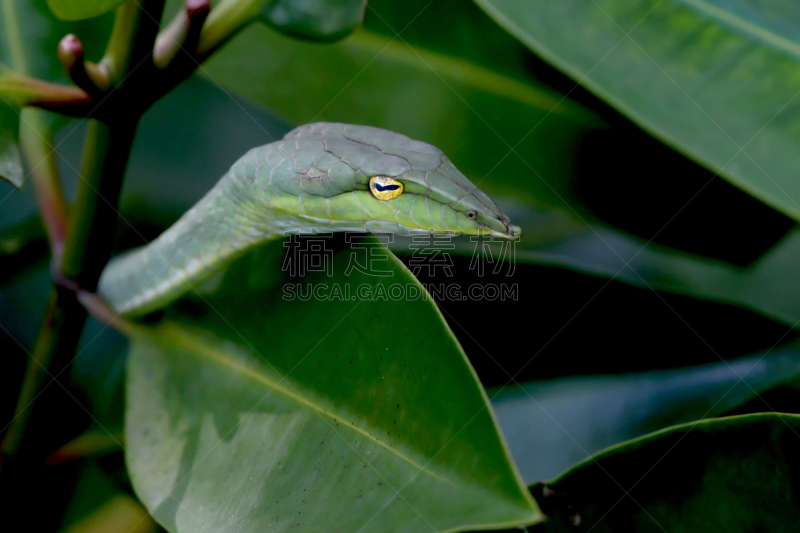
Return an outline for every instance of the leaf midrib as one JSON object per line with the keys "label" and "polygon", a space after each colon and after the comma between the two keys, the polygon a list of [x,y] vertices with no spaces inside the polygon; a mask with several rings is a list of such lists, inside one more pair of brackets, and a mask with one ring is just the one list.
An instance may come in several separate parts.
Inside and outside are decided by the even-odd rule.
{"label": "leaf midrib", "polygon": [[765,27],[749,21],[719,7],[713,5],[704,0],[676,0],[677,2],[682,3],[712,18],[716,19],[725,24],[733,27],[751,37],[779,50],[786,52],[794,56],[800,57],[800,44],[786,37],[784,37]]}
{"label": "leaf midrib", "polygon": [[178,344],[191,353],[210,360],[236,371],[253,380],[265,385],[299,403],[333,420],[345,423],[346,427],[355,431],[416,468],[421,472],[423,472],[460,490],[465,490],[449,479],[430,470],[399,451],[376,438],[353,422],[339,415],[335,415],[323,407],[314,403],[267,376],[246,365],[237,362],[226,356],[225,352],[220,352],[188,335],[186,331],[176,324],[164,322],[155,332],[148,332],[149,341],[161,344],[164,337],[169,338],[171,343]]}
{"label": "leaf midrib", "polygon": [[380,53],[409,66],[430,70],[435,74],[439,74],[483,90],[487,92],[519,102],[540,110],[557,114],[586,113],[584,109],[569,101],[563,101],[556,96],[513,78],[489,69],[465,59],[455,59],[409,43],[390,39],[376,32],[362,29],[344,42],[344,46],[368,51],[372,54]]}

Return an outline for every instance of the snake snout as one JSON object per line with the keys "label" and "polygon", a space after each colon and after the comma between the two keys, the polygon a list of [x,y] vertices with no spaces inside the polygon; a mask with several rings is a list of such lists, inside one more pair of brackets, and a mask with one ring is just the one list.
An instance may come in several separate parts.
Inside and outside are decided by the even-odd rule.
{"label": "snake snout", "polygon": [[507,215],[503,214],[497,218],[506,229],[505,236],[510,238],[522,236],[522,229],[518,226],[512,224],[510,219]]}
{"label": "snake snout", "polygon": [[517,237],[521,236],[522,232],[520,227],[512,224],[510,219],[507,215],[503,214],[498,217],[499,222],[506,228],[505,235],[507,237]]}
{"label": "snake snout", "polygon": [[508,239],[516,238],[517,237],[521,237],[522,233],[522,229],[518,226],[511,224],[507,217],[504,217],[505,221],[501,220],[504,227],[504,231],[500,230],[495,230],[491,232],[492,236]]}

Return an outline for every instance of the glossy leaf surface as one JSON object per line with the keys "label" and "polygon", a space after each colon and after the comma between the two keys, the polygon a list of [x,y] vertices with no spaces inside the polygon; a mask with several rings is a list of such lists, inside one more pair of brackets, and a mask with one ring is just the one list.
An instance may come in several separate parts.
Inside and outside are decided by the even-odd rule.
{"label": "glossy leaf surface", "polygon": [[576,377],[529,383],[488,391],[499,422],[517,464],[526,482],[531,483],[555,477],[571,466],[608,447],[674,425],[720,415],[781,384],[796,378],[800,372],[800,347],[796,344],[743,358],[694,367],[625,375]]}
{"label": "glossy leaf surface", "polygon": [[[461,350],[433,304],[422,299],[421,287],[390,253],[373,272],[344,274],[351,258],[349,250],[333,256],[333,277],[315,274],[300,287],[270,291],[275,285],[274,249],[281,243],[275,243],[241,260],[208,295],[167,312],[165,321],[134,334],[129,358],[126,427],[127,463],[138,495],[156,519],[172,532],[208,529],[264,530],[289,528],[394,531],[431,527],[437,531],[530,523],[539,518],[506,453],[485,396]],[[398,290],[410,297],[397,298]]]}

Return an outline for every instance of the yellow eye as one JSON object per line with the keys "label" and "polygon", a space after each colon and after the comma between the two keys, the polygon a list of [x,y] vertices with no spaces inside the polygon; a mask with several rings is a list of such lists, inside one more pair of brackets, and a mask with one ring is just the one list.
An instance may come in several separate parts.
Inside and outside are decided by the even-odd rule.
{"label": "yellow eye", "polygon": [[396,198],[402,194],[403,190],[403,184],[387,176],[374,176],[370,178],[369,185],[370,190],[377,199],[386,201]]}

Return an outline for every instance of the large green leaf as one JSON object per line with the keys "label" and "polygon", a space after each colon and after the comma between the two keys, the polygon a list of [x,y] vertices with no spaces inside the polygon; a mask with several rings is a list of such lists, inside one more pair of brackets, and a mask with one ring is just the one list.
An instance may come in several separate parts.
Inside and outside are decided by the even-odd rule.
{"label": "large green leaf", "polygon": [[588,456],[613,445],[674,425],[720,415],[751,400],[759,394],[796,378],[800,373],[800,345],[796,344],[766,354],[762,353],[733,361],[680,369],[614,376],[573,377],[556,380],[526,383],[488,392],[512,454],[526,482],[531,483],[554,477]]}
{"label": "large green leaf", "polygon": [[794,174],[800,163],[797,146],[800,141],[800,128],[789,118],[797,111],[797,88],[800,77],[800,11],[796,4],[783,0],[755,3],[745,0],[545,0],[534,2],[519,0],[475,0],[494,19],[533,50],[625,113],[641,126],[770,205],[800,221],[800,183]]}
{"label": "large green leaf", "polygon": [[[262,531],[268,528],[357,531],[449,530],[533,523],[540,516],[510,461],[494,422],[490,407],[469,363],[433,303],[422,299],[421,285],[390,253],[380,266],[394,275],[381,277],[374,272],[343,274],[350,261],[350,249],[332,257],[333,277],[315,274],[305,279],[305,289],[338,286],[347,292],[342,299],[286,298],[288,291],[270,291],[281,263],[272,264],[282,243],[275,243],[240,261],[235,274],[226,276],[209,297],[168,311],[164,321],[133,334],[128,370],[126,430],[127,461],[134,487],[152,515],[170,531],[219,530]],[[415,290],[416,299],[382,298],[383,290]],[[376,298],[355,299],[360,287]],[[241,272],[242,265],[252,265],[249,275]]]}
{"label": "large green leaf", "polygon": [[800,417],[786,414],[762,414],[708,420],[668,429],[618,446],[594,456],[551,483],[533,488],[534,494],[548,494],[541,501],[548,518],[546,531],[592,531],[597,533],[626,531],[679,533],[688,532],[723,531],[735,533],[759,531],[790,532],[800,527],[800,508],[795,503],[799,479],[796,473],[799,467],[797,448]]}
{"label": "large green leaf", "polygon": [[[365,17],[365,28],[372,32],[410,44],[421,51],[429,51],[437,54],[466,60],[468,64],[477,65],[532,84],[535,89],[541,90],[542,86],[533,75],[530,68],[531,52],[499,26],[488,19],[477,6],[457,0],[444,0],[433,2],[426,0],[410,0],[400,3],[389,0],[371,0],[368,4]],[[447,24],[442,24],[442,20],[447,20]],[[568,106],[575,107],[571,101]]]}

